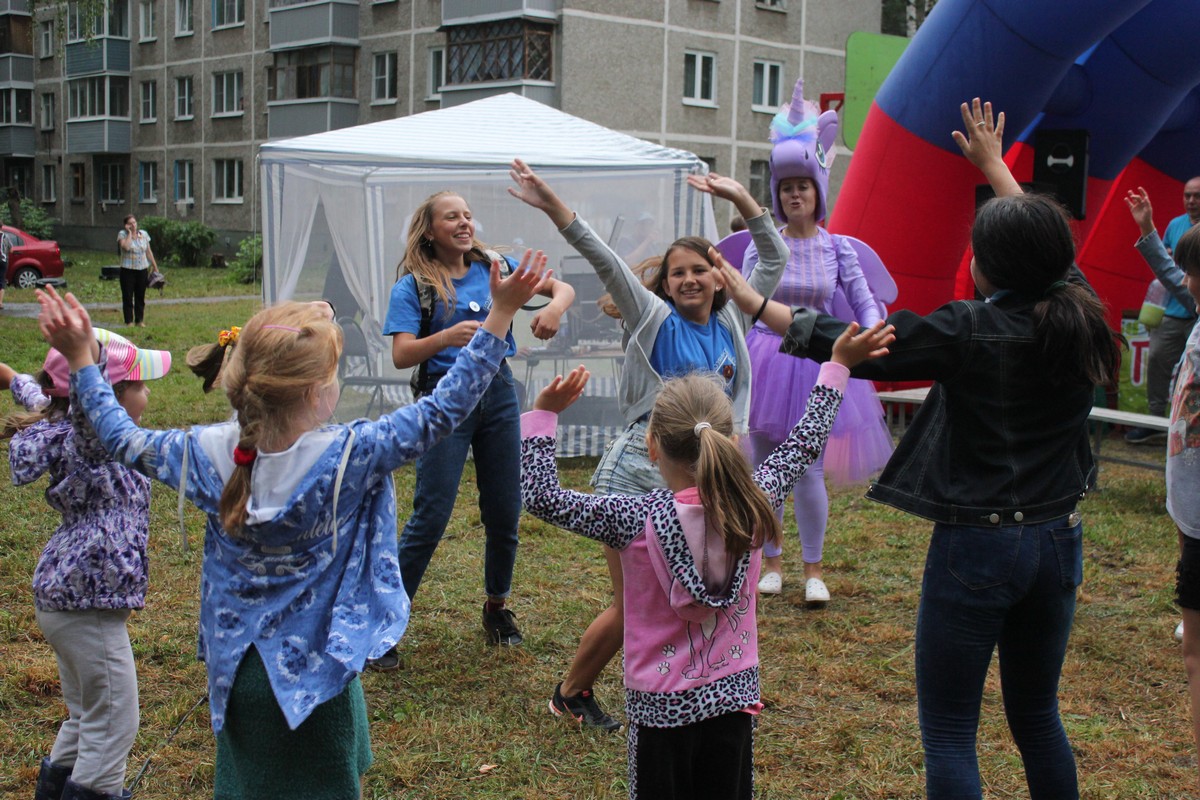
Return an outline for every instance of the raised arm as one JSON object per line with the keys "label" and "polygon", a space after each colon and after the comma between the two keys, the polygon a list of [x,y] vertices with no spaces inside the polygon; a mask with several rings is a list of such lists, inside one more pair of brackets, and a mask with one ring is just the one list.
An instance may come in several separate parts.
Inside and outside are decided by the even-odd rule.
{"label": "raised arm", "polygon": [[1144,188],[1139,186],[1137,191],[1128,190],[1125,200],[1134,220],[1138,225],[1141,235],[1135,246],[1157,278],[1174,298],[1185,308],[1195,313],[1197,304],[1183,284],[1184,275],[1183,270],[1176,264],[1160,238],[1153,224],[1152,208],[1148,194]]}
{"label": "raised arm", "polygon": [[1005,116],[1001,111],[994,119],[991,102],[981,102],[979,98],[974,98],[970,104],[964,102],[960,106],[965,132],[953,131],[952,135],[965,157],[981,171],[998,197],[1022,194],[1022,189],[1003,160],[1003,135]]}

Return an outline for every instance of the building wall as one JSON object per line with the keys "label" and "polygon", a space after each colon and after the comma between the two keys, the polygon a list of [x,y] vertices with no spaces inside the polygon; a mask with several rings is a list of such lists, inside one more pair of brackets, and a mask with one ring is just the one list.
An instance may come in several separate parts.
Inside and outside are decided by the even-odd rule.
{"label": "building wall", "polygon": [[[244,23],[213,30],[211,1],[193,0],[193,33],[177,34],[177,0],[154,0],[154,35],[144,41],[140,35],[141,2],[130,0],[129,153],[69,153],[66,134],[67,93],[61,42],[52,57],[41,57],[39,21],[34,23],[34,194],[60,222],[59,237],[63,243],[110,247],[126,213],[198,220],[218,230],[218,246],[232,253],[241,238],[258,228],[256,153],[269,128],[297,131],[306,124],[319,130],[425,112],[475,96],[468,87],[439,94],[430,92],[430,50],[446,45],[442,0],[396,0],[358,4],[354,99],[306,102],[268,107],[268,73],[276,58],[271,48],[271,18],[281,19],[265,0],[247,0]],[[446,6],[447,12],[459,15],[496,9],[538,11],[556,5],[553,84],[486,88],[487,92],[514,90],[551,101],[567,112],[651,141],[694,151],[723,172],[749,184],[752,163],[769,157],[768,128],[774,108],[752,108],[753,64],[758,58],[782,65],[780,94],[786,99],[797,76],[804,75],[808,99],[817,101],[821,93],[843,91],[845,39],[853,30],[879,31],[881,0],[560,0],[556,1],[478,0]],[[714,98],[699,104],[684,100],[685,52],[715,58]],[[242,111],[213,117],[213,75],[242,71]],[[243,187],[241,201],[219,201],[214,195],[214,163],[219,159],[241,161]],[[115,205],[99,203],[98,166],[115,162],[126,164],[124,199]],[[396,98],[373,99],[375,55],[397,53]],[[287,10],[287,25],[277,24],[276,37],[302,37],[296,19],[318,19],[332,8],[329,1]],[[194,204],[176,204],[174,197],[174,163],[192,160]],[[176,78],[192,77],[194,114],[190,121],[175,118]],[[139,199],[139,164],[158,165],[154,200]],[[156,85],[157,115],[148,121],[141,117],[141,84]],[[52,131],[40,127],[40,94],[54,94],[55,119]],[[72,198],[72,164],[83,165],[85,185],[82,197]],[[54,193],[43,186],[43,164],[56,167]],[[832,184],[835,192],[848,161],[844,154],[835,164]],[[317,35],[336,35],[339,25],[326,22]],[[342,5],[332,9],[341,21],[356,10]],[[730,209],[718,205],[718,224],[726,223]]]}

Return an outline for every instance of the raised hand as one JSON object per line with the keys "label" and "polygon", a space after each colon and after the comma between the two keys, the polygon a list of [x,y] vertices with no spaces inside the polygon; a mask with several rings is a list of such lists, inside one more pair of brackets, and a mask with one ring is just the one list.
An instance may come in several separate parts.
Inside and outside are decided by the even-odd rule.
{"label": "raised hand", "polygon": [[834,343],[830,360],[850,368],[869,359],[881,357],[889,353],[888,346],[895,340],[894,327],[882,320],[866,329],[861,329],[857,322],[851,322]]}
{"label": "raised hand", "polygon": [[535,171],[518,157],[511,162],[509,174],[517,187],[508,187],[509,194],[525,203],[546,213],[559,229],[565,228],[574,219],[574,214]]}
{"label": "raised hand", "polygon": [[979,98],[974,98],[970,104],[964,103],[959,106],[966,132],[953,131],[952,136],[966,158],[982,172],[991,185],[997,196],[1008,196],[1023,193],[1021,188],[1003,160],[1003,136],[1005,117],[1003,111],[994,117],[991,102],[981,102]]}
{"label": "raised hand", "polygon": [[62,353],[73,370],[94,363],[96,356],[96,342],[88,312],[71,292],[64,297],[59,295],[52,286],[35,291],[40,307],[38,322],[40,331],[48,343]]}
{"label": "raised hand", "polygon": [[561,413],[572,404],[581,396],[590,377],[590,373],[584,366],[580,365],[573,369],[566,377],[556,376],[538,395],[532,407],[536,410],[543,410]]}
{"label": "raised hand", "polygon": [[729,264],[715,247],[710,247],[708,251],[709,257],[713,262],[716,273],[725,290],[728,297],[745,313],[754,313],[763,300],[762,296],[750,286],[740,271]]}
{"label": "raised hand", "polygon": [[1147,235],[1155,230],[1153,220],[1153,211],[1150,199],[1147,192],[1143,187],[1139,186],[1137,191],[1129,190],[1124,198],[1133,218],[1138,225],[1143,235]]}
{"label": "raised hand", "polygon": [[546,269],[547,258],[542,251],[527,250],[515,270],[506,278],[500,279],[500,260],[493,261],[490,273],[490,287],[492,299],[492,308],[482,327],[500,338],[505,336],[515,313],[535,295],[545,289],[554,271]]}
{"label": "raised hand", "polygon": [[747,189],[740,183],[732,178],[720,175],[714,172],[710,172],[705,175],[687,175],[687,182],[692,188],[733,202],[744,219],[748,220],[761,214],[762,210]]}

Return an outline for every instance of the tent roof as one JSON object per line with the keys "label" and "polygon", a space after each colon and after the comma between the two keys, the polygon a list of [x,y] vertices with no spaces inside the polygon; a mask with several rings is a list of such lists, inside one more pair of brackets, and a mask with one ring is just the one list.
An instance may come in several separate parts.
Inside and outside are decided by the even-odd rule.
{"label": "tent roof", "polygon": [[299,137],[267,142],[260,147],[263,161],[290,160],[371,166],[465,168],[508,166],[513,157],[522,157],[535,166],[589,168],[668,168],[703,164],[690,152],[664,147],[617,132],[518,95],[507,93],[440,110]]}

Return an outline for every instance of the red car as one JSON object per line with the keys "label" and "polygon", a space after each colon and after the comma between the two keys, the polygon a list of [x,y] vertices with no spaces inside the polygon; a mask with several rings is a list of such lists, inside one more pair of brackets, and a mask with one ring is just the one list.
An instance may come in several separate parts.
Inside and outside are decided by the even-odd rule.
{"label": "red car", "polygon": [[64,265],[59,247],[55,241],[39,239],[19,229],[4,224],[0,230],[10,246],[6,276],[7,285],[26,289],[35,287],[41,278],[59,278],[63,277]]}

